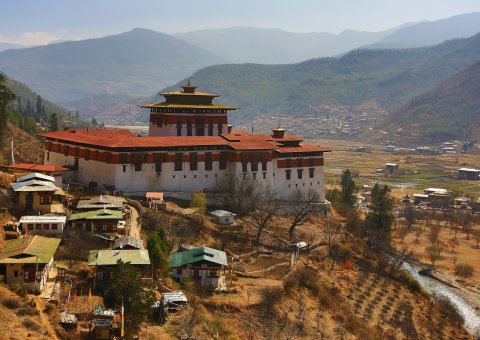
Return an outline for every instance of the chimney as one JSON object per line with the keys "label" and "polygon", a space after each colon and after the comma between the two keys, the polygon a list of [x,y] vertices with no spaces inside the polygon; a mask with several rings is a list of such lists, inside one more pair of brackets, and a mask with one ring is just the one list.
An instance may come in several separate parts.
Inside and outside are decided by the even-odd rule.
{"label": "chimney", "polygon": [[272,129],[273,134],[272,137],[275,138],[283,138],[285,134],[285,132],[286,130],[282,128],[278,127],[274,129]]}
{"label": "chimney", "polygon": [[228,133],[231,133],[233,126],[234,125],[229,124],[228,123],[227,128]]}

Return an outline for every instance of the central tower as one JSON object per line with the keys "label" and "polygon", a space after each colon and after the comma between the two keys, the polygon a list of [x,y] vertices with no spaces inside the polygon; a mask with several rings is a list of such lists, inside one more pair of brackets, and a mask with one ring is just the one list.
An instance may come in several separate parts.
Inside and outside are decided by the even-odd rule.
{"label": "central tower", "polygon": [[228,132],[228,116],[227,114],[229,110],[236,110],[236,108],[221,104],[213,103],[214,98],[220,95],[204,92],[198,92],[195,87],[188,81],[187,85],[182,86],[183,91],[167,92],[159,94],[165,97],[165,101],[161,102],[141,105],[141,107],[150,108],[149,132],[149,136],[215,136]]}

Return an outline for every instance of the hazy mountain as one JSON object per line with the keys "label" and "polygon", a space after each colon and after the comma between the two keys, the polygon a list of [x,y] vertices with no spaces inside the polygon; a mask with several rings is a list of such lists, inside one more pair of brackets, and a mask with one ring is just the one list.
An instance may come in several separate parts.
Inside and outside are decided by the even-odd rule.
{"label": "hazy mountain", "polygon": [[367,47],[369,48],[409,48],[414,47],[429,46],[437,44],[449,39],[469,37],[480,32],[480,13],[470,13],[455,16],[440,20],[429,22],[423,22],[401,28],[385,37],[378,42]]}
{"label": "hazy mountain", "polygon": [[18,49],[25,48],[28,47],[23,45],[10,43],[0,42],[0,52],[5,50],[12,49]]}
{"label": "hazy mountain", "polygon": [[267,29],[241,26],[223,29],[213,29],[174,34],[173,36],[205,49],[233,63],[240,63],[251,62],[267,64],[281,64],[298,62],[317,57],[332,56],[345,52],[364,45],[376,42],[392,33],[395,29],[379,32],[363,32],[351,30],[345,31],[339,34],[325,33],[293,33],[278,29]]}
{"label": "hazy mountain", "polygon": [[[431,47],[396,50],[355,50],[339,58],[319,58],[296,64],[284,65],[271,65],[243,64],[210,66],[195,73],[189,78],[204,91],[214,91],[222,95],[220,101],[242,108],[234,114],[241,118],[252,114],[270,112],[290,113],[300,115],[308,111],[308,105],[327,104],[344,104],[355,105],[372,99],[387,107],[392,108],[437,85],[443,80],[477,61],[480,57],[480,34],[470,38],[453,40]],[[166,89],[177,89],[184,81]]]}
{"label": "hazy mountain", "polygon": [[9,50],[0,53],[0,69],[15,78],[25,83],[50,100],[60,102],[104,94],[115,94],[144,95],[162,87],[177,81],[204,66],[221,63],[222,59],[184,41],[173,38],[168,35],[144,29],[135,29],[129,32],[100,38],[60,43],[17,50]]}
{"label": "hazy mountain", "polygon": [[477,140],[480,133],[480,60],[474,64],[449,78],[429,92],[415,97],[399,109],[386,121],[381,123],[381,128],[402,134],[438,138],[455,138],[466,139],[471,138]]}

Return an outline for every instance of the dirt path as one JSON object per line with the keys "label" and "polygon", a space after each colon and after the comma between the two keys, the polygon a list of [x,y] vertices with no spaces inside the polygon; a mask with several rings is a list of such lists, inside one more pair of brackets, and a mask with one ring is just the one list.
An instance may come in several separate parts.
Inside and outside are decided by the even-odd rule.
{"label": "dirt path", "polygon": [[140,234],[141,226],[138,222],[139,218],[139,214],[136,208],[132,206],[130,206],[131,215],[130,220],[130,235],[135,238],[140,239]]}
{"label": "dirt path", "polygon": [[49,316],[44,313],[45,306],[44,301],[40,298],[35,296],[34,298],[36,302],[36,308],[39,313],[40,320],[47,331],[48,336],[52,339],[57,340],[58,340],[58,338],[50,322],[49,317]]}

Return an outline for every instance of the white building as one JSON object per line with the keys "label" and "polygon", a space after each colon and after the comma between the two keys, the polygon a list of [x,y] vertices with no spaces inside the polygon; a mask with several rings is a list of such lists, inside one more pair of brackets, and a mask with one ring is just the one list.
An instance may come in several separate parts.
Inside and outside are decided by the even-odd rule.
{"label": "white building", "polygon": [[23,233],[26,233],[27,229],[29,234],[34,234],[50,236],[61,236],[63,233],[64,227],[66,223],[66,216],[48,215],[36,215],[32,216],[21,216],[19,223]]}
{"label": "white building", "polygon": [[192,192],[201,190],[214,191],[229,177],[252,176],[259,184],[270,187],[281,198],[287,198],[294,189],[307,190],[312,189],[318,192],[321,202],[325,202],[324,183],[324,152],[330,152],[330,148],[304,144],[302,138],[285,134],[285,130],[280,128],[274,129],[272,135],[250,134],[244,131],[233,131],[227,124],[227,111],[235,108],[211,102],[218,95],[194,91],[196,87],[189,85],[183,87],[184,91],[164,94],[166,102],[143,105],[150,108],[150,131],[148,137],[137,137],[127,130],[71,130],[52,132],[41,134],[46,139],[44,160],[45,164],[63,166],[72,169],[73,180],[87,184],[95,181],[99,187],[108,186],[124,193],[142,195],[152,191],[163,192],[165,196],[189,196]]}
{"label": "white building", "polygon": [[222,210],[215,210],[210,213],[220,225],[225,226],[233,225],[236,214],[228,211]]}

